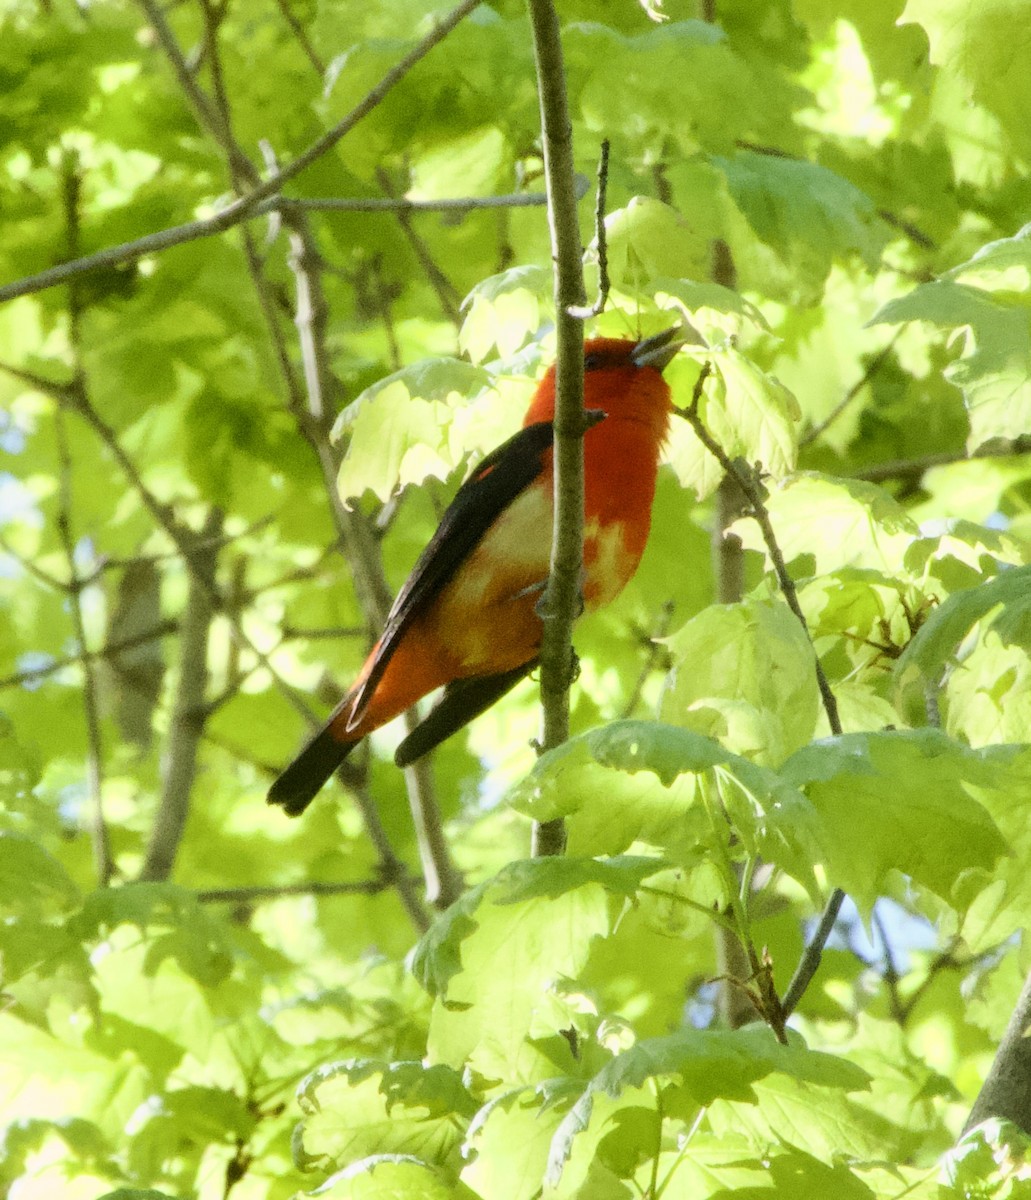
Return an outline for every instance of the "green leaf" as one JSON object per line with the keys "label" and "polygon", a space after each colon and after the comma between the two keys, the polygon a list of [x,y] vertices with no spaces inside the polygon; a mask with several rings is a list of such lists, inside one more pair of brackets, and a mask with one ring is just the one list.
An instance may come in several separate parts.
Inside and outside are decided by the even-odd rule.
{"label": "green leaf", "polygon": [[[568,1060],[568,1045],[556,1035],[576,1021],[576,998],[567,998],[564,980],[575,980],[587,961],[592,939],[610,933],[637,879],[662,868],[660,860],[617,860],[613,863],[584,864],[568,858],[553,862],[534,860],[511,863],[494,878],[463,896],[419,943],[412,955],[412,972],[436,997],[427,1041],[430,1059],[459,1067],[465,1062],[488,1078],[513,1078],[518,1084],[555,1074],[554,1054]],[[554,1050],[536,1048],[554,1038]]]}
{"label": "green leaf", "polygon": [[987,871],[1009,849],[993,819],[976,797],[980,789],[1005,785],[984,754],[967,749],[936,729],[843,735],[810,745],[791,757],[780,770],[785,780],[807,793],[827,831],[826,862],[828,878],[867,910],[884,890],[890,872],[901,871],[954,905],[967,904],[959,886],[973,867]]}
{"label": "green leaf", "polygon": [[[728,346],[713,353],[708,359],[716,371],[716,382],[706,386],[698,412],[706,429],[729,457],[760,465],[764,474],[776,479],[782,478],[794,469],[797,456],[797,424],[801,414],[797,402],[788,389],[739,352]],[[706,449],[686,422],[679,421],[675,424],[667,457],[683,486],[693,488],[701,499],[718,485],[722,472],[715,457]]]}
{"label": "green leaf", "polygon": [[[825,574],[849,565],[870,568],[889,575],[899,574],[906,552],[919,531],[915,522],[886,490],[866,482],[827,477],[807,471],[771,488],[765,503],[781,550],[787,564],[804,555],[808,574]],[[761,535],[754,521],[741,519],[732,527],[747,548],[767,552]]]}
{"label": "green leaf", "polygon": [[39,914],[67,909],[78,897],[78,891],[62,866],[37,842],[25,835],[0,831],[0,903],[8,910]]}
{"label": "green leaf", "polygon": [[711,345],[731,336],[740,334],[745,328],[770,332],[770,327],[758,306],[738,292],[714,282],[697,282],[690,279],[662,276],[653,280],[649,290],[661,308],[675,308],[690,315],[693,324],[704,334]]}
{"label": "green leaf", "polygon": [[822,710],[816,681],[814,651],[805,631],[787,605],[780,601],[748,600],[735,605],[709,606],[667,639],[673,665],[659,710],[664,719],[718,739],[733,751],[773,766],[813,737]]}
{"label": "green leaf", "polygon": [[459,347],[475,363],[483,362],[495,347],[502,358],[510,357],[540,328],[542,306],[549,294],[550,276],[540,266],[530,265],[511,268],[478,283],[465,298],[462,306],[466,313],[459,335]]}
{"label": "green leaf", "polygon": [[96,1200],[178,1200],[178,1198],[166,1192],[148,1188],[120,1188],[103,1194]]}
{"label": "green leaf", "polygon": [[332,1176],[313,1192],[304,1192],[297,1195],[317,1197],[321,1200],[426,1200],[478,1200],[477,1194],[461,1182],[416,1156],[401,1154],[376,1154],[364,1158]]}
{"label": "green leaf", "polygon": [[708,239],[701,236],[683,216],[670,206],[647,196],[633,196],[625,208],[609,213],[605,220],[609,274],[614,286],[629,292],[650,291],[658,282],[677,277],[687,279],[703,277],[708,260]]}
{"label": "green leaf", "polygon": [[147,974],[154,974],[166,958],[173,958],[185,974],[205,986],[212,987],[223,981],[232,969],[232,950],[224,929],[200,904],[193,893],[169,883],[136,883],[94,891],[86,899],[81,911],[72,920],[70,927],[81,939],[95,939],[125,924],[137,925],[149,938],[145,962]]}
{"label": "green leaf", "polygon": [[366,1059],[352,1059],[322,1066],[302,1080],[296,1097],[304,1117],[294,1136],[294,1158],[302,1170],[337,1168],[372,1154],[416,1154],[431,1164],[444,1165],[451,1161],[461,1136],[461,1126],[478,1108],[456,1072],[444,1065],[426,1066],[418,1062],[388,1062]]}
{"label": "green leaf", "polygon": [[772,247],[793,272],[797,287],[804,288],[823,284],[833,263],[857,254],[871,270],[877,265],[888,234],[870,199],[847,180],[818,164],[740,150],[733,158],[720,157],[714,160],[726,175],[731,195],[759,238]]}
{"label": "green leaf", "polygon": [[610,1061],[595,1077],[562,1122],[552,1143],[548,1169],[549,1182],[557,1183],[576,1137],[590,1124],[596,1094],[604,1093],[615,1098],[654,1079],[665,1087],[670,1100],[682,1106],[708,1106],[717,1098],[754,1103],[753,1084],[772,1072],[781,1072],[807,1084],[852,1090],[869,1086],[868,1073],[841,1058],[808,1049],[799,1034],[790,1033],[788,1045],[781,1045],[767,1027],[751,1026],[736,1031],[686,1029],[665,1037],[642,1040]]}
{"label": "green leaf", "polygon": [[462,970],[461,947],[463,941],[474,933],[487,905],[513,905],[540,900],[557,899],[576,890],[596,883],[614,896],[633,897],[644,878],[665,868],[662,859],[622,856],[606,860],[566,857],[511,862],[493,878],[463,894],[420,940],[411,957],[411,969],[421,984],[433,995],[446,995],[450,979]]}
{"label": "green leaf", "polygon": [[917,712],[923,709],[927,687],[936,686],[947,664],[957,656],[961,645],[975,625],[990,613],[995,613],[984,626],[981,633],[993,632],[1004,645],[1031,649],[1031,567],[1013,567],[977,587],[968,588],[955,593],[934,609],[896,662],[894,673],[897,687],[910,712]]}
{"label": "green leaf", "polygon": [[555,1107],[544,1108],[541,1096],[530,1089],[521,1089],[495,1098],[482,1108],[470,1126],[463,1152],[468,1161],[461,1178],[484,1197],[502,1195],[508,1200],[532,1200],[541,1191],[551,1140],[562,1117]]}
{"label": "green leaf", "polygon": [[[689,730],[656,722],[620,721],[573,739],[542,757],[531,774],[509,794],[515,808],[538,821],[570,816],[569,849],[578,853],[588,846],[595,852],[618,853],[640,839],[663,848],[673,857],[696,861],[699,846],[710,843],[714,835],[695,793],[695,777],[712,774],[726,813],[746,851],[775,861],[815,893],[810,866],[819,832],[813,813],[801,796],[772,772],[724,749],[717,741]],[[657,776],[661,791],[648,775]]]}
{"label": "green leaf", "polygon": [[358,497],[370,489],[382,502],[411,483],[420,483],[429,477],[444,479],[458,466],[468,448],[461,441],[462,424],[455,410],[460,401],[470,401],[490,387],[491,378],[485,370],[460,360],[442,358],[423,361],[393,374],[364,391],[340,416],[333,431],[336,438],[348,433],[348,444],[337,482],[343,497]]}
{"label": "green leaf", "polygon": [[948,278],[921,285],[906,297],[888,303],[871,319],[875,322],[893,324],[919,320],[958,332],[962,339],[962,355],[945,370],[945,377],[962,391],[970,422],[968,448],[972,453],[995,438],[1016,438],[1024,435],[1031,424],[1031,310],[1022,297],[1017,303]]}
{"label": "green leaf", "polygon": [[998,116],[1008,135],[1026,153],[1029,146],[1025,117],[1031,98],[1031,86],[1021,66],[1025,55],[1031,51],[1031,37],[1021,17],[1024,11],[1005,0],[990,0],[972,6],[962,0],[908,0],[899,22],[919,23],[928,35],[931,61],[945,74],[961,81],[965,91]]}

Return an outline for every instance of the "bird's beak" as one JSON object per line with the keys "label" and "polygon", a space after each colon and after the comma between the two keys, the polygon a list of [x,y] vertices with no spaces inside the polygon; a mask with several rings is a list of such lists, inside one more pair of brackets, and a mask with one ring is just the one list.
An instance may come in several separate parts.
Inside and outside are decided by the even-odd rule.
{"label": "bird's beak", "polygon": [[638,368],[650,366],[661,372],[671,361],[687,340],[682,326],[675,326],[639,342],[631,353],[632,360]]}

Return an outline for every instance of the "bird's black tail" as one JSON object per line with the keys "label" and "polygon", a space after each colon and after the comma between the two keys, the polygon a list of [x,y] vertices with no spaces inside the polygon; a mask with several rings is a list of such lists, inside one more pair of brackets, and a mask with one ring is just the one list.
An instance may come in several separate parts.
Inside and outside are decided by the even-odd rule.
{"label": "bird's black tail", "polygon": [[302,814],[322,787],[351,751],[357,743],[339,741],[331,731],[331,726],[328,722],[304,747],[273,783],[267,795],[268,803],[281,806],[291,817]]}

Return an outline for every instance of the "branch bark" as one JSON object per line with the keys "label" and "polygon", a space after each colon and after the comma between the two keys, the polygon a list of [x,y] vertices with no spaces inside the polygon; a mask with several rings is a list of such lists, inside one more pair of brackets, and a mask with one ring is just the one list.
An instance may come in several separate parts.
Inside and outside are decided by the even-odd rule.
{"label": "branch bark", "polygon": [[1026,1134],[1031,1135],[1031,1038],[1027,1035],[1031,1029],[1031,973],[1029,973],[990,1070],[964,1127],[964,1132],[990,1117],[1003,1117],[1018,1125]]}
{"label": "branch bark", "polygon": [[[557,339],[557,390],[554,429],[554,518],[549,578],[540,606],[543,628],[541,651],[542,751],[552,749],[567,739],[569,730],[569,693],[573,677],[572,628],[580,607],[584,517],[583,436],[586,429],[583,402],[583,321],[570,311],[585,304],[581,240],[577,213],[572,140],[558,17],[552,0],[529,0],[541,116],[546,186],[554,275]],[[560,855],[565,845],[564,822],[560,820],[535,824],[531,852],[533,856]]]}
{"label": "branch bark", "polygon": [[213,601],[218,551],[213,547],[222,532],[223,514],[216,506],[209,510],[202,531],[193,537],[202,545],[187,550],[190,565],[188,594],[180,628],[179,672],[168,736],[160,802],[139,877],[143,881],[162,881],[169,877],[184,832],[196,770],[198,748],[203,731],[208,670],[208,640],[216,609]]}

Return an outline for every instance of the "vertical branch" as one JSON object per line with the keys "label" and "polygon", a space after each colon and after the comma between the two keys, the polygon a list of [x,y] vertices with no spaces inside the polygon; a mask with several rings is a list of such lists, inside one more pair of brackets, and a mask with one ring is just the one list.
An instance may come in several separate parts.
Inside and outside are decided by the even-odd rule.
{"label": "vertical branch", "polygon": [[[285,214],[284,221],[290,227],[291,263],[297,282],[296,323],[301,347],[308,404],[301,423],[317,455],[338,534],[345,545],[369,624],[378,631],[384,625],[392,597],[383,572],[378,543],[363,515],[346,510],[340,500],[336,481],[340,461],[328,442],[326,392],[334,381],[329,368],[325,337],[328,306],[323,289],[319,254],[304,212]],[[430,759],[424,757],[405,769],[406,787],[423,870],[427,901],[445,909],[461,894],[462,880],[450,856],[444,833]],[[413,732],[419,720],[416,711],[410,710],[403,715],[407,734]]]}
{"label": "vertical branch", "polygon": [[59,504],[57,524],[69,571],[68,595],[78,653],[78,662],[83,675],[83,706],[87,739],[86,783],[89,800],[91,836],[98,886],[108,886],[114,871],[103,805],[103,749],[100,726],[97,684],[94,657],[88,652],[82,604],[82,582],[79,577],[75,560],[75,541],[71,526],[72,498],[71,492],[72,468],[63,408],[58,405],[55,411],[55,425],[59,464]]}
{"label": "vertical branch", "polygon": [[[729,529],[746,507],[745,496],[730,475],[725,474],[716,494],[713,526],[711,538],[717,604],[737,604],[743,599],[744,559],[742,540]],[[720,925],[714,929],[717,968],[722,978],[718,1002],[721,1017],[729,1028],[738,1028],[754,1019],[754,1011],[746,991],[730,981],[749,978],[756,952],[727,927]],[[710,245],[710,275],[714,282],[730,289],[737,289],[736,265],[728,245],[723,239],[715,239]],[[714,6],[706,6],[704,19],[710,23],[715,20]]]}
{"label": "vertical branch", "polygon": [[[570,312],[585,302],[580,235],[573,164],[573,147],[558,17],[552,0],[528,0],[533,38],[542,127],[542,137],[554,274],[557,338],[557,390],[554,429],[554,518],[549,578],[540,606],[543,625],[541,652],[542,749],[552,749],[567,739],[569,728],[569,694],[573,676],[572,628],[581,603],[580,584],[583,551],[584,499],[583,437],[585,430],[583,399],[583,320]],[[565,841],[564,823],[560,819],[535,825],[531,853],[542,856],[562,853]]]}
{"label": "vertical branch", "polygon": [[[84,684],[83,701],[88,748],[86,778],[89,799],[91,835],[99,887],[107,886],[114,872],[103,806],[103,749],[100,726],[96,672],[88,652],[82,602],[82,587],[75,560],[75,540],[71,525],[73,507],[72,486],[72,461],[68,442],[63,399],[56,396],[55,427],[59,461],[59,492],[58,529],[68,564],[70,605]],[[80,212],[81,178],[78,158],[74,151],[67,151],[62,160],[62,202],[64,214],[66,253],[71,260],[80,253]],[[83,376],[80,355],[82,306],[78,281],[71,281],[68,294],[69,338],[77,387],[81,385]]]}
{"label": "vertical branch", "polygon": [[200,532],[188,534],[189,583],[186,603],[180,626],[179,672],[169,730],[160,801],[139,878],[145,881],[159,881],[169,878],[186,823],[197,763],[197,755],[205,718],[205,698],[208,676],[208,640],[216,609],[214,602],[216,564],[224,516],[219,508],[212,507]]}

